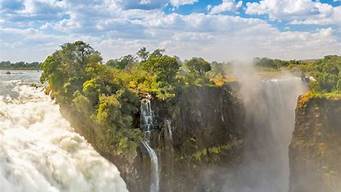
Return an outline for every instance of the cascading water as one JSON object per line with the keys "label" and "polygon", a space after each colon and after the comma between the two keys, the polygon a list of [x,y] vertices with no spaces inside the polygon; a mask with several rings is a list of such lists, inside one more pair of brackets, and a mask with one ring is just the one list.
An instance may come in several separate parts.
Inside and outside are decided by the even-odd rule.
{"label": "cascading water", "polygon": [[148,142],[144,140],[145,141],[142,141],[143,146],[144,146],[148,153],[151,160],[152,167],[151,180],[150,191],[153,192],[158,192],[159,190],[159,178],[158,159],[156,154],[154,150],[149,146]]}
{"label": "cascading water", "polygon": [[[72,192],[76,191],[89,192],[97,191],[110,192],[127,192],[126,185],[120,175],[116,167],[98,154],[79,134],[75,133],[68,122],[62,117],[58,106],[48,96],[44,95],[41,88],[36,89],[28,85],[38,81],[40,73],[36,72],[12,72],[11,75],[5,75],[0,71],[0,115],[0,192]],[[21,79],[30,79],[29,83]]]}
{"label": "cascading water", "polygon": [[151,130],[153,126],[153,112],[151,106],[150,96],[148,95],[146,98],[142,99],[141,104],[140,110],[141,112],[141,126],[142,126],[145,137],[149,143],[150,138]]}
{"label": "cascading water", "polygon": [[166,128],[165,132],[165,136],[168,142],[171,144],[173,143],[173,132],[171,124],[171,121],[167,119],[166,121],[165,119],[165,128]]}
{"label": "cascading water", "polygon": [[246,113],[245,125],[247,129],[247,134],[245,142],[245,152],[242,164],[236,172],[236,177],[233,182],[226,185],[226,190],[230,192],[288,192],[289,184],[289,167],[288,148],[294,127],[295,108],[297,97],[305,91],[305,86],[301,79],[290,75],[286,75],[277,79],[264,80],[260,80],[256,78],[242,76],[240,79],[241,87],[240,93],[245,107]]}
{"label": "cascading water", "polygon": [[151,169],[152,169],[151,173],[151,177],[150,192],[158,192],[159,190],[159,165],[158,158],[155,152],[150,145],[151,130],[153,127],[153,112],[151,106],[151,102],[149,94],[146,98],[142,99],[141,104],[140,110],[141,114],[141,126],[143,130],[144,134],[144,139],[142,142],[142,144],[146,150],[151,160]]}

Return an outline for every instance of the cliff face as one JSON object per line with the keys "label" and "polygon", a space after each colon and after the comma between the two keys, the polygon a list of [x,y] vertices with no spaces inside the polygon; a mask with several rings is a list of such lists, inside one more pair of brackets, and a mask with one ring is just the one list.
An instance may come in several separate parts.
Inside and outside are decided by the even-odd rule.
{"label": "cliff face", "polygon": [[314,98],[307,100],[303,95],[299,100],[299,104],[296,113],[296,123],[291,144],[289,148],[290,168],[290,192],[332,192],[341,190],[341,160],[341,104],[341,100],[336,100],[321,98]]}
{"label": "cliff face", "polygon": [[[211,87],[210,86],[181,88],[174,99],[169,102],[152,99],[151,103],[154,114],[154,126],[151,132],[151,146],[158,156],[160,175],[160,191],[165,192],[173,192],[222,191],[221,188],[226,181],[224,175],[229,169],[233,169],[235,165],[238,165],[242,154],[244,133],[244,109],[238,98],[234,94],[231,87],[235,85],[228,85],[221,87]],[[99,153],[117,166],[128,187],[131,192],[149,191],[151,179],[151,161],[147,151],[142,145],[137,148],[135,156],[127,157],[105,153],[103,149],[104,146],[99,145],[100,138],[92,138],[93,132],[97,127],[90,127],[91,123],[87,121],[87,117],[77,118],[77,113],[68,111],[66,106],[60,106],[65,117],[69,119],[71,123],[94,147]],[[136,114],[135,119],[135,126],[138,127],[140,120],[140,114]]]}
{"label": "cliff face", "polygon": [[[181,90],[173,103],[169,104],[165,104],[161,102],[154,102],[153,108],[155,113],[159,131],[154,132],[154,139],[152,143],[159,155],[161,167],[161,186],[160,191],[207,191],[207,189],[214,191],[221,191],[224,182],[223,173],[230,169],[240,161],[243,146],[244,130],[243,124],[244,114],[242,106],[238,99],[234,95],[230,86],[220,87],[189,87]],[[172,137],[168,136],[170,127]]]}

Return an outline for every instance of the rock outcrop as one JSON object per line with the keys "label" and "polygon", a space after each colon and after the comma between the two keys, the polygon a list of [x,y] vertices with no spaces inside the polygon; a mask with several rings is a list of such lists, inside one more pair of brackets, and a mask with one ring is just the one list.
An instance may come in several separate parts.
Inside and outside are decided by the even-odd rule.
{"label": "rock outcrop", "polygon": [[341,191],[341,146],[341,99],[329,99],[321,97],[310,97],[306,95],[301,97],[298,102],[298,106],[296,110],[296,124],[289,150],[290,166],[290,192],[332,192]]}

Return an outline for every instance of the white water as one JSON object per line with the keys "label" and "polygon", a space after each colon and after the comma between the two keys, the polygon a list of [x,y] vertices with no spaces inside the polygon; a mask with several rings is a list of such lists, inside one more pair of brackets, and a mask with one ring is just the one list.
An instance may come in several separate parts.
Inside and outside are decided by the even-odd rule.
{"label": "white water", "polygon": [[146,97],[148,98],[142,99],[141,104],[140,110],[141,114],[141,126],[143,130],[144,134],[144,139],[142,142],[142,144],[146,150],[151,160],[151,177],[150,192],[158,192],[159,190],[159,179],[160,181],[159,174],[159,167],[158,158],[155,152],[150,145],[150,142],[151,130],[153,127],[153,112],[151,106],[150,96]]}
{"label": "white water", "polygon": [[149,146],[148,142],[144,141],[142,141],[143,146],[145,147],[148,153],[151,160],[152,170],[151,175],[151,179],[150,192],[158,192],[159,190],[159,172],[158,159],[156,154],[154,150]]}
{"label": "white water", "polygon": [[146,97],[148,98],[142,99],[141,104],[140,110],[141,112],[141,125],[143,129],[143,131],[145,135],[145,137],[148,141],[149,142],[151,131],[152,126],[153,128],[153,112],[151,106],[151,102],[149,98],[150,96]]}
{"label": "white water", "polygon": [[301,79],[287,74],[285,76],[269,80],[262,80],[249,76],[240,78],[241,86],[241,95],[245,106],[246,114],[246,128],[248,132],[245,144],[245,151],[244,160],[241,167],[238,171],[237,178],[233,180],[234,184],[228,183],[225,189],[230,192],[288,192],[289,186],[289,169],[288,148],[294,128],[294,120],[297,97],[304,92],[305,87]]}
{"label": "white water", "polygon": [[126,185],[121,177],[116,167],[102,157],[87,143],[83,137],[73,131],[69,124],[61,115],[58,107],[48,96],[44,95],[41,88],[36,89],[21,80],[29,78],[33,82],[37,81],[39,74],[32,72],[24,72],[21,74],[16,74],[8,75],[0,74],[0,192],[127,192]]}

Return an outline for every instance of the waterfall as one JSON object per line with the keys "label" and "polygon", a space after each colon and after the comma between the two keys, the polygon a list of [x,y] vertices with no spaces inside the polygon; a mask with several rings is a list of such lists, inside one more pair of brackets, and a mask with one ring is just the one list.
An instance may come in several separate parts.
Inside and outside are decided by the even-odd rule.
{"label": "waterfall", "polygon": [[150,97],[152,96],[148,95],[147,97],[141,100],[141,104],[140,108],[141,114],[141,127],[143,130],[145,137],[148,141],[149,143],[150,138],[151,130],[153,127],[153,112],[151,106],[151,102]]}
{"label": "waterfall", "polygon": [[143,146],[144,146],[148,153],[151,160],[152,167],[151,178],[150,192],[158,192],[159,190],[159,170],[158,159],[156,154],[154,150],[149,146],[148,142],[144,141],[142,141]]}
{"label": "waterfall", "polygon": [[227,190],[233,192],[288,192],[289,184],[289,165],[288,148],[294,128],[295,119],[295,109],[298,96],[305,92],[305,86],[301,79],[288,74],[275,79],[262,80],[254,77],[248,73],[240,77],[241,87],[240,94],[246,110],[245,125],[247,132],[245,143],[245,151],[242,164],[236,171],[234,180],[226,185]]}
{"label": "waterfall", "polygon": [[303,93],[304,87],[303,83],[300,78],[294,77],[285,77],[283,78],[260,81],[253,89],[248,91],[244,101],[246,112],[246,126],[248,130],[244,166],[245,170],[241,173],[246,182],[246,187],[256,192],[287,192],[289,184],[289,167],[288,148],[294,127],[294,119],[296,102],[299,95]]}
{"label": "waterfall", "polygon": [[153,112],[151,106],[151,99],[150,101],[151,96],[147,94],[147,97],[141,100],[140,113],[141,111],[141,128],[143,129],[144,135],[144,139],[142,142],[142,144],[146,150],[151,160],[151,177],[150,192],[158,192],[159,190],[159,167],[158,158],[154,150],[150,147],[150,143],[151,131],[153,127]]}
{"label": "waterfall", "polygon": [[4,77],[0,75],[0,192],[72,192],[76,191],[89,192],[97,191],[110,192],[127,192],[126,185],[121,177],[119,172],[116,167],[101,156],[88,144],[84,138],[75,132],[68,122],[62,116],[59,110],[59,106],[53,103],[51,99],[43,93],[41,88],[36,89],[30,86],[28,82],[25,82],[20,79],[32,78],[32,82],[37,82],[40,73],[26,72],[19,74],[14,73],[9,77]]}
{"label": "waterfall", "polygon": [[173,136],[171,122],[170,120],[166,119],[165,122],[165,129],[166,127],[165,133],[165,137],[170,144],[174,143],[173,142]]}

